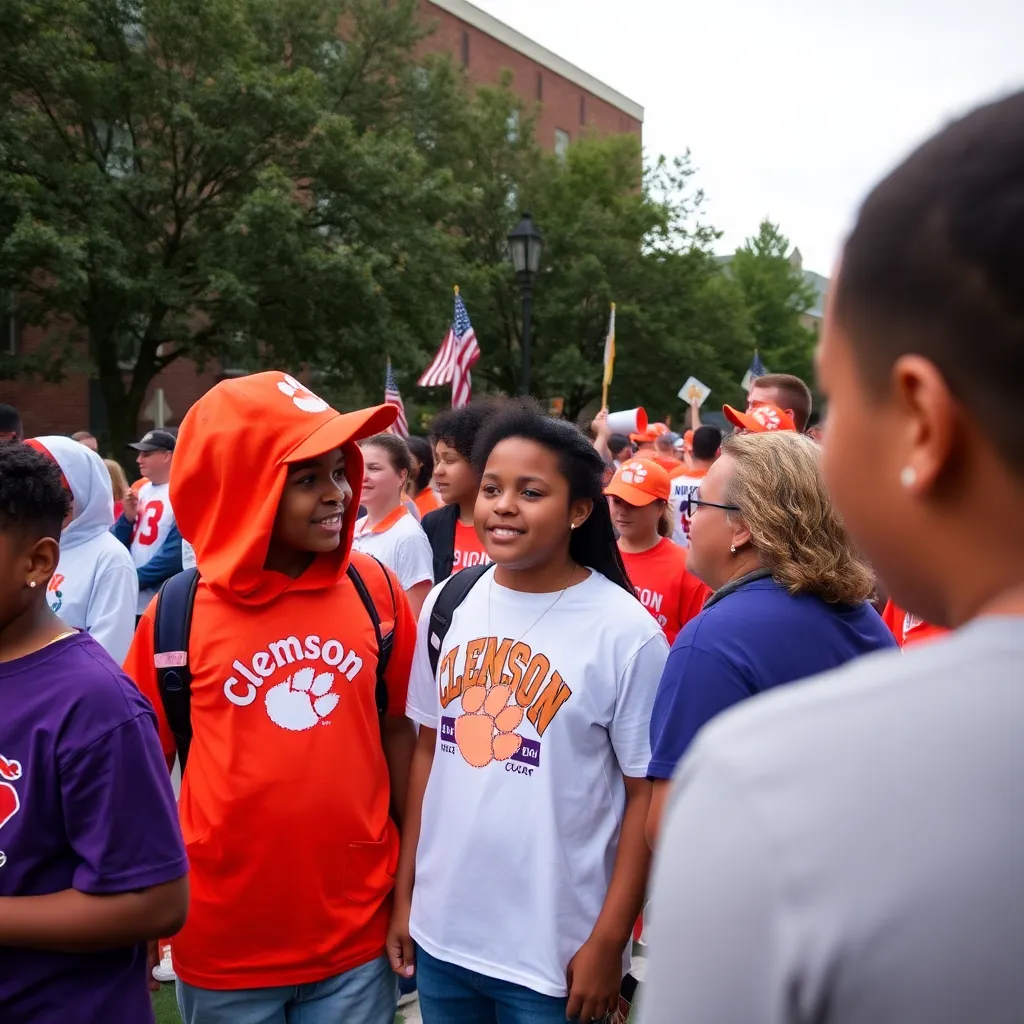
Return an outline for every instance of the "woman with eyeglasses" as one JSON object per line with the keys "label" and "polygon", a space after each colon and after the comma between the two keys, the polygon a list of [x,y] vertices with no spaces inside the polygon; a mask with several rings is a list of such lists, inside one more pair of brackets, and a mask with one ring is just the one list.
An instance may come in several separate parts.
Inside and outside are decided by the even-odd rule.
{"label": "woman with eyeglasses", "polygon": [[896,646],[894,638],[868,600],[874,589],[873,573],[855,553],[824,486],[819,466],[820,450],[812,440],[792,432],[734,434],[722,443],[722,457],[709,469],[696,495],[689,496],[687,514],[690,522],[688,568],[713,591],[702,611],[681,630],[674,644],[660,682],[651,723],[653,797],[648,822],[648,838],[653,844],[671,775],[700,728],[725,709],[763,691],[829,670],[868,652]]}

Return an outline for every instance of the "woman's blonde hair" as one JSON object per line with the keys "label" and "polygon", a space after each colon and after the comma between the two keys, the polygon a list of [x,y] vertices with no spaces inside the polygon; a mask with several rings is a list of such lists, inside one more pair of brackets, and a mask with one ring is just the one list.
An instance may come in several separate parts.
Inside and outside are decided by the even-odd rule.
{"label": "woman's blonde hair", "polygon": [[113,495],[115,502],[123,499],[125,493],[128,489],[128,484],[125,472],[120,464],[114,460],[108,458],[103,460],[110,477]]}
{"label": "woman's blonde hair", "polygon": [[734,434],[722,442],[722,454],[730,456],[734,463],[731,476],[726,486],[724,501],[740,508],[739,518],[749,527],[753,544],[765,568],[792,594],[810,593],[829,603],[855,604],[868,599],[874,591],[874,573],[853,549],[841,518],[829,497],[820,470],[820,449],[810,438],[791,432],[767,432]]}

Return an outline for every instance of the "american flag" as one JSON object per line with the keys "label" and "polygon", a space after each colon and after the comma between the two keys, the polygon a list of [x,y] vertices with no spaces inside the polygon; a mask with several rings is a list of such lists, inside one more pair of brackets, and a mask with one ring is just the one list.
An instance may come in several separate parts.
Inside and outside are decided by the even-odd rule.
{"label": "american flag", "polygon": [[767,375],[767,371],[763,363],[757,350],[755,348],[755,353],[749,368],[746,372],[741,383],[742,388],[748,393],[756,379]]}
{"label": "american flag", "polygon": [[457,286],[455,292],[453,321],[442,343],[430,365],[418,379],[418,386],[441,386],[450,383],[452,387],[452,408],[459,408],[469,404],[472,394],[470,369],[481,356],[475,333]]}
{"label": "american flag", "polygon": [[404,438],[409,438],[409,429],[402,398],[398,388],[390,359],[387,359],[384,396],[384,404],[395,406],[398,411],[398,415],[391,429],[393,433]]}
{"label": "american flag", "polygon": [[476,336],[461,296],[456,288],[454,303],[454,320],[452,329],[458,344],[452,381],[452,408],[459,408],[469,404],[472,395],[470,369],[481,356]]}

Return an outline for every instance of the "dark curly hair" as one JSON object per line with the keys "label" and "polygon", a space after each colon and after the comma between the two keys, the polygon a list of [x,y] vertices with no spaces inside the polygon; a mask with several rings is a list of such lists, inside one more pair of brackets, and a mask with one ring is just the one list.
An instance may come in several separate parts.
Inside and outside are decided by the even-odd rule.
{"label": "dark curly hair", "polygon": [[569,554],[578,563],[595,570],[634,595],[617,543],[604,490],[605,463],[591,442],[575,424],[547,416],[533,399],[519,399],[506,404],[496,419],[489,423],[478,439],[473,451],[472,463],[478,476],[482,476],[489,456],[496,445],[509,438],[521,438],[535,442],[556,454],[559,459],[559,469],[569,484],[569,501],[589,499],[594,503],[591,515],[570,535]]}
{"label": "dark curly hair", "polygon": [[442,442],[468,461],[472,460],[475,443],[484,425],[493,419],[507,404],[507,399],[489,398],[473,402],[459,409],[453,409],[439,414],[435,417],[431,430],[432,443]]}
{"label": "dark curly hair", "polygon": [[70,508],[71,497],[63,486],[60,468],[55,461],[26,444],[14,441],[0,443],[0,530],[34,539],[45,537],[59,539],[63,521]]}

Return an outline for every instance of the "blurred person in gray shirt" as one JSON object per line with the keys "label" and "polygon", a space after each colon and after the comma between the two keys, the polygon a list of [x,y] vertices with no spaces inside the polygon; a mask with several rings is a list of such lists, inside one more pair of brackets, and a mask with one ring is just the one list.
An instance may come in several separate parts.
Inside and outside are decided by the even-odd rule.
{"label": "blurred person in gray shirt", "polygon": [[1024,421],[1017,403],[1024,374],[1024,93],[1018,93],[951,124],[910,156],[869,194],[845,246],[818,353],[819,383],[830,404],[822,468],[852,535],[902,608],[955,632],[903,653],[871,654],[838,670],[745,702],[703,729],[675,776],[655,861],[647,991],[641,999],[640,1024],[1020,1024],[1024,1019]]}

